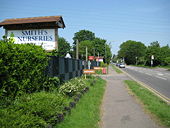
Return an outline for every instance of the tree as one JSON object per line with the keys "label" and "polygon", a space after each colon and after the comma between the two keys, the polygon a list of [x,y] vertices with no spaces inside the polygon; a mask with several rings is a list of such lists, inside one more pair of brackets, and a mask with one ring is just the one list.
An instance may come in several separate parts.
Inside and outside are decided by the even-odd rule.
{"label": "tree", "polygon": [[98,38],[96,38],[93,40],[93,44],[95,52],[95,56],[98,56],[99,53],[99,55],[104,57],[105,55],[105,48],[106,40]]}
{"label": "tree", "polygon": [[147,48],[145,57],[146,63],[146,65],[150,65],[151,58],[152,54],[154,56],[153,65],[154,66],[160,65],[161,63],[161,49],[158,41],[157,41],[150,43],[150,44]]}
{"label": "tree", "polygon": [[76,41],[78,40],[80,42],[87,40],[91,40],[91,41],[95,39],[95,34],[92,32],[88,30],[80,30],[80,31],[75,33],[73,39],[74,40],[73,44],[76,45]]}
{"label": "tree", "polygon": [[70,45],[63,37],[59,37],[58,42],[58,55],[61,57],[66,57],[64,56],[68,53],[70,53],[71,46]]}
{"label": "tree", "polygon": [[164,60],[166,64],[170,66],[170,55],[168,58],[167,56]]}
{"label": "tree", "polygon": [[127,64],[136,64],[136,59],[141,57],[145,55],[146,47],[143,43],[135,41],[129,40],[125,42],[123,42],[120,46],[120,50],[118,52],[118,58],[123,58],[121,59],[125,58],[124,59]]}
{"label": "tree", "polygon": [[62,57],[65,57],[66,54],[71,52],[70,49],[71,51],[71,46],[70,45],[63,37],[59,37],[58,40],[58,52],[57,50],[53,50],[51,54],[50,52],[50,55]]}
{"label": "tree", "polygon": [[91,41],[95,39],[95,34],[92,32],[88,30],[80,30],[80,31],[75,33],[73,39],[74,40],[73,45],[73,54],[75,58],[76,54],[76,43],[78,40],[79,44],[83,41],[87,40]]}
{"label": "tree", "polygon": [[112,56],[110,44],[109,46],[106,42],[106,40],[98,38],[96,38],[93,40],[93,44],[94,48],[93,46],[95,53],[94,52],[95,56],[98,56],[99,53],[99,55],[104,57],[104,61],[105,63],[109,63],[111,59]]}
{"label": "tree", "polygon": [[88,49],[88,56],[93,56],[93,51],[94,45],[93,47],[93,42],[89,40],[85,40],[85,41],[80,42],[79,47],[79,57],[80,59],[84,59],[85,61],[86,57],[86,46]]}
{"label": "tree", "polygon": [[104,39],[96,38],[94,33],[88,30],[80,30],[80,31],[75,33],[73,39],[74,40],[73,44],[74,54],[76,53],[76,42],[78,39],[79,43],[79,58],[84,59],[85,59],[85,50],[87,45],[88,49],[88,57],[89,55],[92,56],[98,56],[98,54],[99,52],[99,55],[105,57],[104,60],[105,62],[109,63],[112,55],[111,52],[110,44],[109,46]]}
{"label": "tree", "polygon": [[169,59],[167,58],[170,58],[170,48],[167,44],[167,46],[164,46],[160,48],[160,57],[161,65],[164,66],[170,64],[168,61]]}
{"label": "tree", "polygon": [[105,61],[108,65],[110,63],[112,56],[111,48],[110,45],[106,45],[106,57]]}

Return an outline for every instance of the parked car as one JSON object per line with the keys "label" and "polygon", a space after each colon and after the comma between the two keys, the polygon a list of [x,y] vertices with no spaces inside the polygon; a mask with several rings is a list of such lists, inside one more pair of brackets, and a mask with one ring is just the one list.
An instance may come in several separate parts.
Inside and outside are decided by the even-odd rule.
{"label": "parked car", "polygon": [[119,67],[120,63],[116,63],[116,66]]}
{"label": "parked car", "polygon": [[121,63],[120,65],[119,63],[119,68],[125,68],[125,64]]}

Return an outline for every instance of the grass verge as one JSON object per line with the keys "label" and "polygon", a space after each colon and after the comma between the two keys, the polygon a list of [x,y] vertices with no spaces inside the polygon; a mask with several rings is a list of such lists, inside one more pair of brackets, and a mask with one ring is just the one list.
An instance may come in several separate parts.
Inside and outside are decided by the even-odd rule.
{"label": "grass verge", "polygon": [[145,107],[147,109],[159,119],[161,123],[165,125],[166,126],[170,127],[170,106],[160,99],[147,89],[141,86],[141,85],[134,81],[130,80],[125,80],[125,82],[134,94],[141,100]]}
{"label": "grass verge", "polygon": [[[98,123],[100,119],[100,107],[102,99],[104,93],[105,87],[106,82],[100,78],[96,78],[96,81],[94,85],[90,87],[90,88],[89,92],[82,97],[77,105],[75,109],[72,109],[71,115],[68,115],[64,118],[66,119],[55,127],[57,128],[96,128],[100,127],[98,126],[99,124]],[[89,82],[88,83],[89,85]]]}
{"label": "grass verge", "polygon": [[118,73],[124,73],[122,71],[118,69],[115,65],[112,65],[112,68]]}

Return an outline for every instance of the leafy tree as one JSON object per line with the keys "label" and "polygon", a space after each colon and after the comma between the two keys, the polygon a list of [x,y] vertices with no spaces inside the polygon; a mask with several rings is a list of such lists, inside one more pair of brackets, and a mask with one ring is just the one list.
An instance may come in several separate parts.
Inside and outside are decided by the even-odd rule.
{"label": "leafy tree", "polygon": [[59,37],[58,42],[58,52],[57,50],[53,50],[51,54],[50,52],[50,56],[52,54],[54,56],[65,57],[67,53],[68,53],[72,52],[69,50],[71,50],[71,46],[70,45],[63,37]]}
{"label": "leafy tree", "polygon": [[63,37],[59,37],[58,42],[58,55],[62,57],[63,57],[68,53],[70,53],[71,46],[70,45]]}
{"label": "leafy tree", "polygon": [[129,64],[136,64],[136,58],[139,58],[145,55],[146,47],[143,43],[135,41],[129,40],[125,42],[123,42],[120,46],[120,50],[118,52],[118,58],[124,58],[126,63]]}
{"label": "leafy tree", "polygon": [[79,47],[79,57],[80,59],[84,59],[85,61],[86,55],[86,46],[88,49],[88,56],[93,56],[93,51],[94,45],[93,47],[93,42],[89,40],[85,40],[85,41],[80,42]]}
{"label": "leafy tree", "polygon": [[86,47],[88,47],[88,56],[98,56],[98,54],[99,52],[99,55],[105,57],[105,59],[104,57],[105,62],[109,63],[111,58],[111,50],[110,46],[106,43],[106,40],[98,38],[96,38],[94,33],[88,30],[80,30],[79,32],[75,33],[74,38],[73,36],[74,44],[73,42],[74,55],[76,52],[76,40],[80,41],[79,42],[79,58],[84,59],[85,59],[85,54],[86,50],[85,52]]}
{"label": "leafy tree", "polygon": [[170,66],[170,55],[168,58],[167,56],[164,60],[166,64]]}
{"label": "leafy tree", "polygon": [[109,46],[106,42],[106,40],[98,38],[96,38],[93,40],[93,44],[94,48],[93,46],[95,53],[94,51],[95,56],[98,56],[99,53],[99,56],[103,56],[104,57],[104,61],[105,63],[109,63],[111,59],[112,53],[111,54],[111,49],[110,44]]}
{"label": "leafy tree", "polygon": [[117,62],[118,58],[118,56],[114,54],[113,54],[112,58],[112,62],[115,63]]}
{"label": "leafy tree", "polygon": [[76,42],[78,39],[79,43],[79,45],[82,41],[89,40],[91,41],[95,39],[95,34],[92,32],[88,30],[80,30],[80,31],[75,33],[73,39],[74,40],[73,45],[73,54],[75,58],[76,54]]}
{"label": "leafy tree", "polygon": [[105,48],[106,40],[98,38],[96,38],[93,40],[93,44],[95,52],[95,56],[98,56],[99,53],[99,56],[103,56],[104,58],[105,54]]}
{"label": "leafy tree", "polygon": [[169,64],[167,60],[169,60],[166,58],[170,58],[170,47],[168,45],[166,46],[161,47],[160,51],[160,55],[161,65],[164,65],[162,66],[167,65]]}
{"label": "leafy tree", "polygon": [[112,56],[111,49],[110,45],[106,44],[105,47],[106,45],[106,52],[105,59],[105,63],[108,63],[109,64]]}
{"label": "leafy tree", "polygon": [[78,40],[80,42],[87,40],[91,40],[91,41],[95,39],[95,34],[92,32],[88,30],[80,30],[80,31],[75,33],[73,39],[74,40],[73,44],[76,45],[76,40]]}
{"label": "leafy tree", "polygon": [[153,54],[154,58],[153,63],[154,61],[153,66],[156,66],[161,64],[161,49],[158,41],[154,41],[156,42],[152,42],[150,45],[150,46],[147,47],[145,58],[146,60],[146,65],[150,65],[151,57]]}

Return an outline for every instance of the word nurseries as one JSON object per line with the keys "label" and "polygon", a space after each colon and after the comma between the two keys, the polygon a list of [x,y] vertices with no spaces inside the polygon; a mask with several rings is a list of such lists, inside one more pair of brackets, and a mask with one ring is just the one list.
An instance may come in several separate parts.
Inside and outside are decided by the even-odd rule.
{"label": "word nurseries", "polygon": [[20,40],[17,41],[52,41],[53,40],[53,36],[49,34],[47,30],[42,30],[44,29],[36,30],[38,29],[34,30],[22,30],[22,34],[21,35],[23,36],[18,36],[16,37]]}

